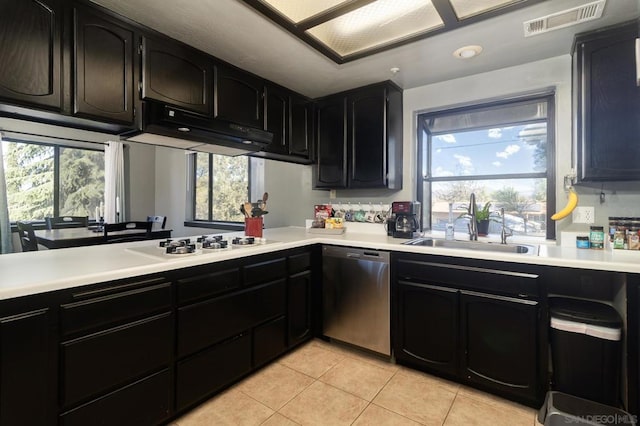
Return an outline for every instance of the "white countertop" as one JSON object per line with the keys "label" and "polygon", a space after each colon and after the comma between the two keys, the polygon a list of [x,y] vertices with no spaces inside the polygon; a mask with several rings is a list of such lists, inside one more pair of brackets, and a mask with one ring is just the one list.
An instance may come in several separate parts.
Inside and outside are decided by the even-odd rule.
{"label": "white countertop", "polygon": [[[320,243],[366,248],[510,262],[623,272],[640,273],[640,251],[576,249],[542,244],[538,256],[457,249],[401,245],[406,240],[393,238],[381,233],[364,233],[348,231],[341,235],[309,234],[304,227],[285,227],[264,230],[264,237],[273,243],[212,253],[174,257],[166,260],[131,250],[135,248],[156,246],[158,241],[148,241],[9,254],[0,256],[0,300],[101,282],[155,273],[214,262]],[[231,233],[226,235],[242,235],[242,233]]]}

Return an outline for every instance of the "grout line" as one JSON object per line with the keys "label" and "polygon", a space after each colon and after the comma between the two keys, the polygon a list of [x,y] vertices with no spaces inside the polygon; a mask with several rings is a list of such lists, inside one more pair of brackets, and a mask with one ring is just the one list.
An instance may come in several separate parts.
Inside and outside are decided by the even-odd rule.
{"label": "grout line", "polygon": [[396,375],[398,371],[395,371],[389,378],[385,383],[378,391],[371,400],[372,404],[375,399]]}
{"label": "grout line", "polygon": [[452,400],[451,404],[443,421],[442,425],[444,426],[446,423],[448,417],[458,397],[458,392],[456,392],[456,393],[453,400]]}
{"label": "grout line", "polygon": [[368,403],[364,408],[358,415],[350,424],[351,425],[353,425],[362,415],[372,403],[370,402],[368,402]]}

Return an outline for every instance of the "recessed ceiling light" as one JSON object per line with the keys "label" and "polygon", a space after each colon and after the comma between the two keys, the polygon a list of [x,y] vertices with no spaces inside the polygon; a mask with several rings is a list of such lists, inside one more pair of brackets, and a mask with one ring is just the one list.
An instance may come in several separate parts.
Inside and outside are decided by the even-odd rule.
{"label": "recessed ceiling light", "polygon": [[389,69],[391,70],[389,71],[393,74],[391,75],[396,75],[400,70],[400,68],[398,67],[393,67]]}
{"label": "recessed ceiling light", "polygon": [[482,52],[483,48],[478,45],[467,45],[469,46],[464,46],[460,48],[453,52],[453,56],[460,59],[469,59],[476,56]]}

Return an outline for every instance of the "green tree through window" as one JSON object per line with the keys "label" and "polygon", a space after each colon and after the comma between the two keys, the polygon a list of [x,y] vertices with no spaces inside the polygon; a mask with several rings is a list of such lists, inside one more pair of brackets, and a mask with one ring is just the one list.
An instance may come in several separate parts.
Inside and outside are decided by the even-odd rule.
{"label": "green tree through window", "polygon": [[104,197],[104,155],[103,151],[21,142],[3,141],[3,150],[10,221],[25,220],[43,220],[47,216],[74,215],[92,217],[95,208]]}
{"label": "green tree through window", "polygon": [[194,220],[199,221],[230,222],[241,222],[245,219],[240,210],[241,204],[248,200],[249,186],[249,159],[246,155],[233,157],[221,155],[202,153],[194,153],[191,160],[196,162],[193,168],[195,176]]}

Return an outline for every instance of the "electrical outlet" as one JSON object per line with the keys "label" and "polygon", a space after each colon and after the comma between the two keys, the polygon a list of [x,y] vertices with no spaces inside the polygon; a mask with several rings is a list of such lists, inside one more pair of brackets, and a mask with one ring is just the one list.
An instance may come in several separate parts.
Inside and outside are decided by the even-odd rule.
{"label": "electrical outlet", "polygon": [[337,193],[336,195],[336,191],[337,190],[333,189],[329,191],[329,199],[336,199]]}
{"label": "electrical outlet", "polygon": [[588,206],[580,206],[582,207],[577,207],[573,210],[572,215],[572,219],[573,223],[588,224],[593,224],[595,221],[595,214],[594,207]]}

